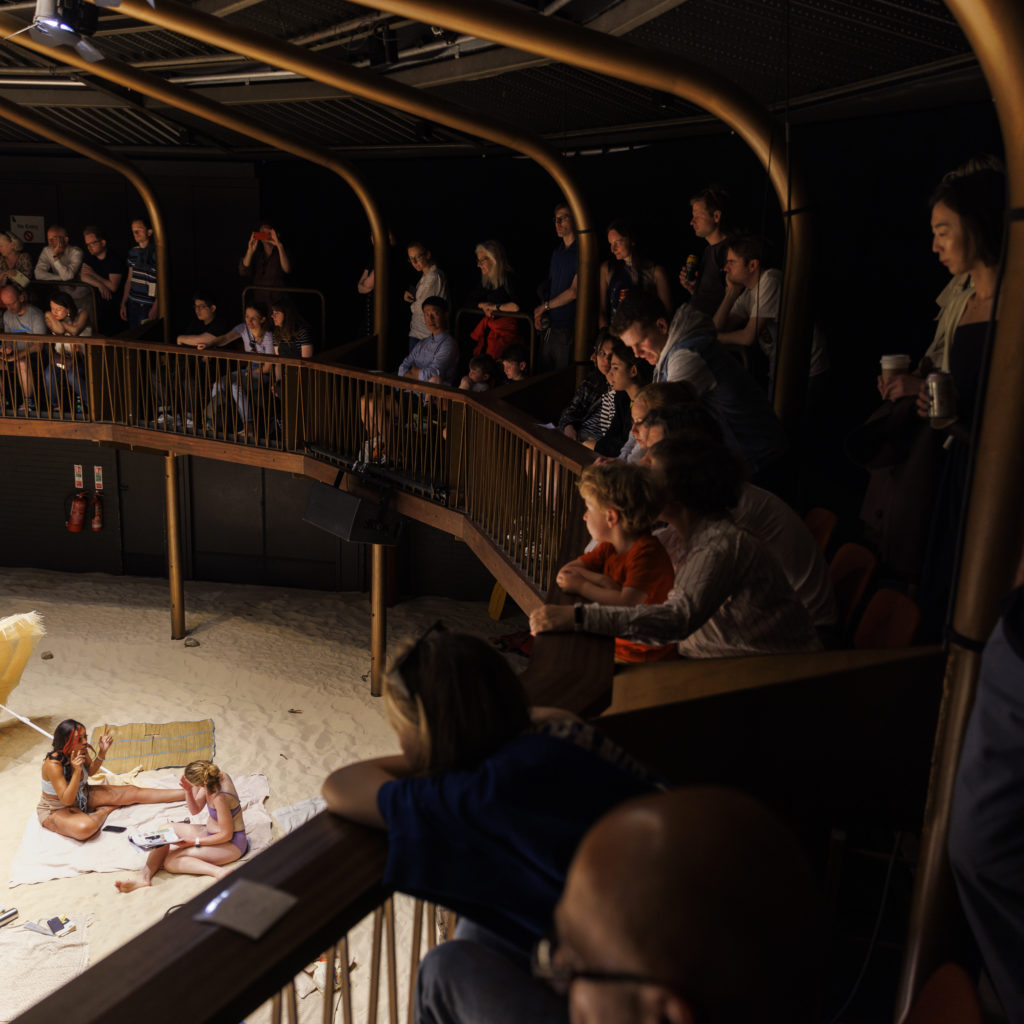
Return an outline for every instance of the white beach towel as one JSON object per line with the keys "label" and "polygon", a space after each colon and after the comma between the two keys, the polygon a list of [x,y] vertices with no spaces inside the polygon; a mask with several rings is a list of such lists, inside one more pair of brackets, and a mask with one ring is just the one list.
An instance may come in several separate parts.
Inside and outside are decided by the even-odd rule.
{"label": "white beach towel", "polygon": [[271,814],[285,832],[290,832],[308,821],[326,808],[326,802],[322,797],[316,796],[283,808],[275,809]]}
{"label": "white beach towel", "polygon": [[[33,812],[11,867],[10,887],[91,872],[121,872],[141,869],[147,855],[128,842],[128,832],[143,830],[172,821],[192,820],[201,824],[209,818],[207,809],[190,820],[184,801],[177,804],[136,805],[115,810],[107,819],[106,824],[125,826],[128,831],[121,833],[101,832],[84,843],[60,835],[42,827]],[[270,844],[272,821],[263,804],[269,795],[269,783],[264,775],[256,773],[243,777],[233,777],[244,815],[249,848],[244,861]],[[179,775],[160,774],[135,780],[136,784],[153,788],[178,788]]]}
{"label": "white beach towel", "polygon": [[46,996],[82,973],[88,964],[89,953],[87,919],[92,915],[67,914],[75,922],[77,930],[61,938],[41,935],[24,929],[20,918],[0,930],[0,1021],[10,1021]]}

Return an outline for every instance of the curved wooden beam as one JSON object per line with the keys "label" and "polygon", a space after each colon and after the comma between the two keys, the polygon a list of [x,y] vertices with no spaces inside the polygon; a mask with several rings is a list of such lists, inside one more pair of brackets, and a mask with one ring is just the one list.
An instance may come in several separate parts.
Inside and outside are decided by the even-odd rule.
{"label": "curved wooden beam", "polygon": [[469,110],[406,85],[334,61],[291,44],[224,21],[170,0],[162,0],[154,10],[143,0],[122,0],[119,10],[135,18],[294,73],[338,89],[499,144],[526,155],[545,169],[559,186],[571,208],[579,237],[580,274],[576,324],[577,354],[583,349],[582,362],[589,356],[589,347],[596,323],[596,272],[597,244],[592,232],[590,215],[579,186],[562,156],[540,139],[495,118]]}
{"label": "curved wooden beam", "polygon": [[[196,92],[167,82],[158,76],[138,70],[111,58],[92,63],[86,61],[69,47],[46,47],[34,42],[27,34],[13,35],[13,41],[42,57],[61,61],[84,72],[129,88],[166,104],[323,167],[335,174],[349,185],[361,204],[367,217],[374,242],[374,324],[377,337],[377,369],[386,369],[388,294],[388,232],[379,206],[366,179],[354,165],[322,148],[311,145],[290,134],[271,130],[257,120],[207,98]],[[0,33],[9,36],[25,25],[0,12]]]}
{"label": "curved wooden beam", "polygon": [[707,68],[665,52],[647,48],[553,17],[544,17],[515,5],[499,4],[491,0],[353,0],[358,4],[469,34],[581,68],[668,93],[704,108],[727,124],[746,142],[769,175],[786,221],[786,253],[774,405],[781,420],[792,432],[799,419],[806,390],[813,326],[810,304],[813,261],[813,230],[807,188],[788,152],[788,137],[783,137],[768,111],[732,81]]}

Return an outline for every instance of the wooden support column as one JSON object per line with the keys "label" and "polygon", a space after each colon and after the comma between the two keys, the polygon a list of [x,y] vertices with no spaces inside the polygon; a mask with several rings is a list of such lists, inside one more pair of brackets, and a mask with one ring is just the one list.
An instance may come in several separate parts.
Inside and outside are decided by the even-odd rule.
{"label": "wooden support column", "polygon": [[172,639],[182,639],[185,635],[184,596],[181,557],[180,522],[178,511],[176,454],[168,452],[164,455],[165,469],[165,499],[168,567],[171,607]]}
{"label": "wooden support column", "polygon": [[386,548],[382,545],[374,544],[371,550],[371,696],[381,696],[387,649],[386,614]]}

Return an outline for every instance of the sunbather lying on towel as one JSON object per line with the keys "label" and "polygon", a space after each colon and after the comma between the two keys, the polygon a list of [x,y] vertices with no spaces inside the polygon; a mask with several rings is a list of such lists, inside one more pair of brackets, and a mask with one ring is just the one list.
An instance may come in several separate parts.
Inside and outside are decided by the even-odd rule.
{"label": "sunbather lying on towel", "polygon": [[208,875],[218,879],[228,874],[226,865],[242,857],[249,850],[239,797],[230,776],[210,761],[199,760],[189,763],[181,778],[190,814],[198,814],[205,806],[209,806],[209,820],[204,826],[174,822],[173,826],[179,837],[178,841],[151,850],[143,869],[135,879],[115,882],[115,887],[122,893],[151,885],[152,876],[162,867],[173,873]]}
{"label": "sunbather lying on towel", "polygon": [[37,808],[37,815],[43,827],[75,840],[87,840],[99,831],[106,819],[116,808],[136,804],[172,803],[185,800],[185,793],[179,789],[148,789],[132,786],[89,785],[88,777],[98,771],[113,740],[109,732],[100,738],[99,749],[95,757],[90,757],[86,728],[79,722],[69,719],[61,722],[54,732],[51,751],[45,757],[42,768],[42,795]]}

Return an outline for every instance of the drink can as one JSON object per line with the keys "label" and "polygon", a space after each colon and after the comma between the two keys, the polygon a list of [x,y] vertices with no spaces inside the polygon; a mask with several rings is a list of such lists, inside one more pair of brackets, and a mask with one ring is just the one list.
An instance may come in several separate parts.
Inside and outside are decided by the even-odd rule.
{"label": "drink can", "polygon": [[926,379],[926,390],[928,398],[928,415],[931,420],[951,420],[955,415],[955,396],[952,377],[949,373],[941,372],[932,372]]}
{"label": "drink can", "polygon": [[692,282],[696,280],[699,261],[695,254],[691,254],[687,256],[685,263],[685,277],[688,282]]}

